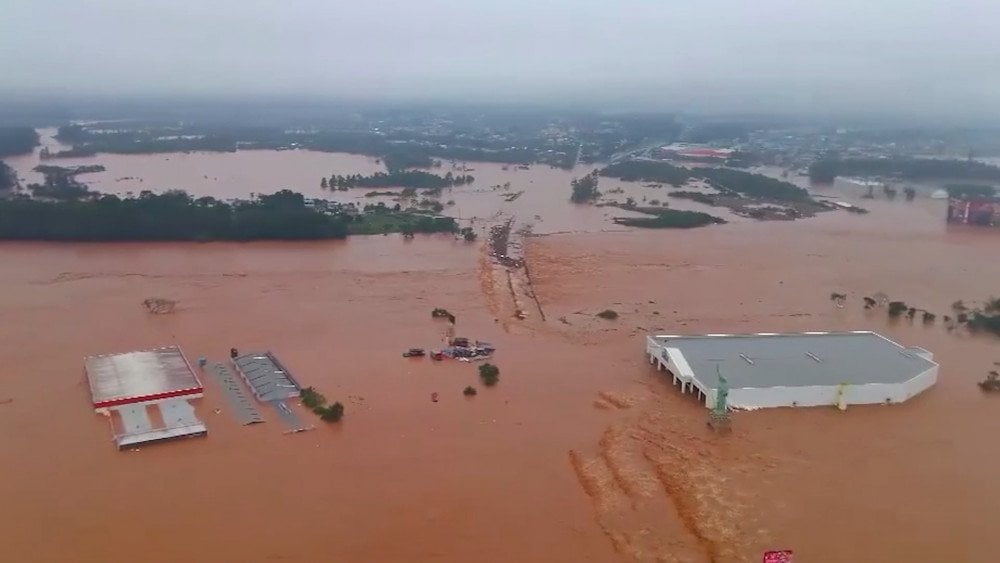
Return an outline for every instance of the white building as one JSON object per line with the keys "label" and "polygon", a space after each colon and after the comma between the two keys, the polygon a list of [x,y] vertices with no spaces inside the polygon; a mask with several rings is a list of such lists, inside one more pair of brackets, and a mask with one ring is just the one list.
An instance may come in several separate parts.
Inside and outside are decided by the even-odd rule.
{"label": "white building", "polygon": [[851,404],[889,404],[902,402],[931,387],[936,381],[939,367],[930,352],[918,347],[904,347],[870,330],[848,332],[764,333],[749,334],[669,335],[648,336],[646,348],[650,363],[671,374],[673,382],[685,392],[695,392],[709,408],[714,405],[720,376],[725,378],[729,386],[728,405],[735,408],[836,405],[843,408]]}

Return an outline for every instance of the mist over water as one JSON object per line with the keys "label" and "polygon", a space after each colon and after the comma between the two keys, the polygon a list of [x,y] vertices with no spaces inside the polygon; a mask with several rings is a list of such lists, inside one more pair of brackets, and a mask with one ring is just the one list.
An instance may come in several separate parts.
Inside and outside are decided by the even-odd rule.
{"label": "mist over water", "polygon": [[119,0],[51,5],[25,0],[14,0],[4,6],[6,28],[0,39],[1,96],[12,98],[240,97],[255,96],[353,100],[533,103],[702,112],[768,112],[817,115],[842,114],[968,118],[995,114],[1000,108],[997,62],[1000,51],[993,29],[1000,7],[987,1],[931,2],[828,0],[804,3],[785,0],[681,2],[561,0],[541,4],[525,0],[449,2],[435,0],[378,2],[307,0],[281,3],[222,0],[208,3],[189,0],[150,5]]}

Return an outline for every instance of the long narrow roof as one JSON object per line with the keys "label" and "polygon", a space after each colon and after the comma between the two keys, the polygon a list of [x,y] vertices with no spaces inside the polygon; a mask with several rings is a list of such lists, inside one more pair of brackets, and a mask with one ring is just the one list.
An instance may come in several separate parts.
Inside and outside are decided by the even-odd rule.
{"label": "long narrow roof", "polygon": [[926,351],[918,348],[906,348],[874,332],[852,332],[826,333],[711,335],[688,336],[658,335],[651,339],[664,348],[679,350],[699,381],[709,388],[717,388],[720,375],[726,378],[731,388],[760,388],[767,387],[881,383],[886,384],[901,383],[919,375],[937,365]]}
{"label": "long narrow roof", "polygon": [[201,393],[204,388],[179,348],[173,346],[149,350],[89,357],[85,359],[85,366],[95,408],[181,395]]}

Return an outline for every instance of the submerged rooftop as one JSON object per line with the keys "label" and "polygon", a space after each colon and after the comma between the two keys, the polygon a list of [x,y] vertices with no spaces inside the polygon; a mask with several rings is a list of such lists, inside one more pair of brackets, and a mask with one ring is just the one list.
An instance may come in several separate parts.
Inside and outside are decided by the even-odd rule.
{"label": "submerged rooftop", "polygon": [[85,367],[95,408],[105,408],[116,405],[156,400],[185,395],[200,395],[203,391],[202,385],[179,348],[173,346],[118,354],[92,356],[85,359]]}
{"label": "submerged rooftop", "polygon": [[710,389],[718,388],[718,375],[725,376],[731,389],[749,388],[784,387],[878,384],[898,384],[909,380],[938,365],[930,359],[930,353],[920,348],[902,346],[874,332],[857,331],[853,332],[817,332],[786,334],[775,333],[703,335],[696,336],[664,335],[649,336],[648,346],[668,351],[672,349],[680,351],[680,363],[686,365],[699,382]]}
{"label": "submerged rooftop", "polygon": [[233,359],[237,370],[250,386],[258,400],[265,402],[295,397],[299,395],[300,388],[297,382],[275,356],[269,352],[263,353],[253,353],[240,356]]}

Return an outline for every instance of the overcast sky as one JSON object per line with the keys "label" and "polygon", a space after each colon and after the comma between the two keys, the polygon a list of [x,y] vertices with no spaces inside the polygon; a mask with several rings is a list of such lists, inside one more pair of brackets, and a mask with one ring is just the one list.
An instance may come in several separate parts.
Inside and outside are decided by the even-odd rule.
{"label": "overcast sky", "polygon": [[0,91],[6,94],[219,95],[295,94],[335,98],[450,100],[497,102],[591,102],[615,109],[639,108],[690,111],[825,113],[926,113],[942,115],[1000,114],[1000,3],[996,0],[470,0],[280,0],[5,0],[0,8]]}

